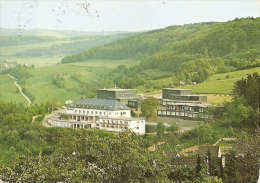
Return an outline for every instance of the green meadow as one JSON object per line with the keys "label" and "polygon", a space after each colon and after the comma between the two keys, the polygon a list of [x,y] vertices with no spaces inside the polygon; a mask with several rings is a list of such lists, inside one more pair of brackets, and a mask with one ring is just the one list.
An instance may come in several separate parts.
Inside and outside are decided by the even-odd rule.
{"label": "green meadow", "polygon": [[15,80],[12,79],[6,75],[0,75],[0,99],[6,102],[14,102],[18,104],[19,103],[28,104],[24,97],[17,92],[18,90],[18,89],[14,84]]}
{"label": "green meadow", "polygon": [[236,82],[242,78],[246,78],[249,74],[254,74],[252,73],[257,72],[259,75],[260,73],[260,67],[257,68],[249,69],[238,71],[221,74],[216,74],[210,77],[203,83],[198,84],[196,85],[192,85],[182,86],[179,88],[186,89],[192,89],[193,93],[200,94],[232,94],[232,90],[235,83]]}
{"label": "green meadow", "polygon": [[[56,65],[31,69],[28,70],[32,76],[26,80],[25,88],[29,92],[35,97],[34,103],[41,103],[41,102],[57,100],[62,104],[67,100],[75,100],[83,96],[76,92],[76,90],[82,84],[79,82],[91,83],[95,84],[96,83],[107,74],[119,65],[123,64],[129,67],[134,65],[139,64],[140,61],[136,60],[89,60],[91,61],[70,64]],[[9,102],[20,102],[26,104],[26,102],[16,91],[16,87],[14,84],[14,80],[5,75],[1,75],[1,84],[0,89],[1,97],[4,101]],[[63,74],[64,80],[64,87],[60,88],[52,82],[52,77],[53,73],[58,71]],[[77,74],[79,81],[72,78],[72,76]]]}
{"label": "green meadow", "polygon": [[11,56],[17,54],[17,53],[32,49],[39,49],[51,47],[53,45],[60,45],[66,43],[71,43],[74,41],[68,40],[58,40],[60,41],[55,41],[43,43],[27,44],[22,45],[8,46],[4,46],[0,47],[0,55],[3,56]]}
{"label": "green meadow", "polygon": [[21,64],[22,65],[26,64],[28,66],[32,66],[30,65],[34,64],[34,66],[38,68],[39,67],[43,67],[56,65],[57,64],[61,62],[62,56],[56,56],[52,57],[30,57],[26,58],[20,57],[1,57],[3,61],[4,60],[8,60],[8,62],[17,62],[17,64]]}

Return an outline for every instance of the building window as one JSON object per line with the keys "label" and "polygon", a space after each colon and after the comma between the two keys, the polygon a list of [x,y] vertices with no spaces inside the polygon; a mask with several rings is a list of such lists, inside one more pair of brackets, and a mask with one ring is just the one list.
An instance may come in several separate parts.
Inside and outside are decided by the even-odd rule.
{"label": "building window", "polygon": [[136,127],[136,129],[139,129],[139,127]]}
{"label": "building window", "polygon": [[77,110],[75,110],[75,113],[77,113]]}
{"label": "building window", "polygon": [[81,110],[79,110],[79,113],[81,113]]}

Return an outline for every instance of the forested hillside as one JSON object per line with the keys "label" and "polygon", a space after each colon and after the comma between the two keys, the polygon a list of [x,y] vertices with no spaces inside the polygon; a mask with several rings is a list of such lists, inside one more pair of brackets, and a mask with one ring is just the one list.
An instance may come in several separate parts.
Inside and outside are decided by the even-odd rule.
{"label": "forested hillside", "polygon": [[178,73],[178,77],[182,77],[180,80],[187,82],[193,81],[200,82],[204,81],[207,77],[213,74],[227,72],[260,66],[259,65],[260,45],[259,39],[260,33],[260,18],[243,18],[223,23],[212,22],[208,23],[200,23],[181,26],[171,26],[164,29],[156,30],[136,35],[107,44],[103,46],[98,46],[71,56],[64,57],[61,62],[66,63],[85,61],[89,59],[122,59],[133,58],[142,60],[139,66],[143,69],[151,69],[158,68],[165,71],[170,71],[174,73]]}

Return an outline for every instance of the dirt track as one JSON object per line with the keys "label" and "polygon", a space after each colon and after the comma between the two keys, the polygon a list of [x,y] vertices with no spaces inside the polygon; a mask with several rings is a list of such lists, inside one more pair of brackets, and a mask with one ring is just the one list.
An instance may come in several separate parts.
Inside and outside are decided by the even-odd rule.
{"label": "dirt track", "polygon": [[18,88],[22,96],[27,100],[28,104],[29,107],[31,104],[31,100],[23,93],[21,88],[17,83],[17,79],[12,76],[8,74],[6,75],[15,80],[16,80],[14,83]]}

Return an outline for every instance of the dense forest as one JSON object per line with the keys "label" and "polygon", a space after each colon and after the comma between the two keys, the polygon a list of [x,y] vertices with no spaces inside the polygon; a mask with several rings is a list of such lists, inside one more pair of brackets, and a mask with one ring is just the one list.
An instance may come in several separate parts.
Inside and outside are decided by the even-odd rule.
{"label": "dense forest", "polygon": [[[207,111],[215,116],[208,124],[202,125],[195,129],[184,133],[177,133],[178,128],[174,126],[167,129],[168,133],[164,133],[165,129],[162,130],[163,124],[159,122],[156,129],[157,135],[155,136],[147,133],[142,136],[138,136],[130,132],[116,134],[102,130],[90,129],[77,129],[53,127],[54,128],[47,128],[41,125],[41,121],[48,112],[48,108],[52,107],[52,102],[46,102],[39,105],[36,104],[28,107],[21,104],[0,102],[0,179],[4,181],[13,182],[107,182],[193,182],[197,183],[204,182],[220,183],[225,182],[256,182],[259,174],[259,166],[254,163],[258,162],[260,149],[258,142],[260,133],[260,129],[256,129],[259,113],[259,75],[255,73],[244,79],[239,80],[234,87],[234,96],[232,101],[225,104],[221,109],[218,107]],[[237,137],[239,139],[235,149],[225,154],[226,160],[226,166],[215,171],[217,167],[213,166],[213,162],[210,151],[207,152],[208,158],[208,163],[202,163],[198,157],[196,165],[192,167],[186,166],[170,166],[176,159],[165,156],[160,148],[155,151],[149,151],[148,147],[159,141],[167,141],[167,146],[173,146],[177,148],[177,144],[185,144],[193,141],[199,139],[201,143],[213,143],[222,136]],[[38,115],[40,115],[33,124],[32,117]],[[211,125],[220,125],[217,129]],[[238,152],[244,154],[238,157]]]}
{"label": "dense forest", "polygon": [[163,29],[146,32],[122,39],[115,42],[109,43],[103,46],[98,46],[85,51],[62,58],[61,64],[85,61],[89,59],[124,59],[133,58],[142,60],[139,66],[142,69],[159,69],[175,73],[176,78],[186,83],[195,82],[203,82],[208,77],[217,73],[222,73],[256,67],[259,67],[260,43],[257,38],[260,36],[260,18],[244,18],[222,23],[213,22],[205,23],[190,24],[182,26],[171,26]]}

